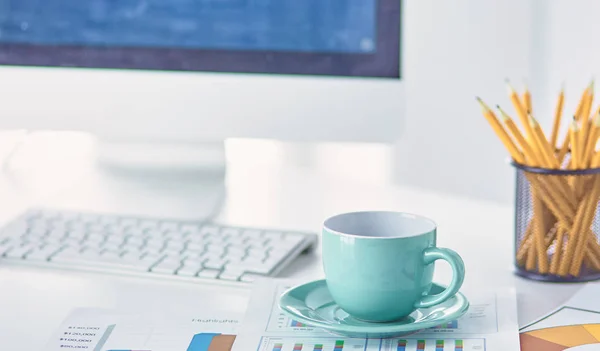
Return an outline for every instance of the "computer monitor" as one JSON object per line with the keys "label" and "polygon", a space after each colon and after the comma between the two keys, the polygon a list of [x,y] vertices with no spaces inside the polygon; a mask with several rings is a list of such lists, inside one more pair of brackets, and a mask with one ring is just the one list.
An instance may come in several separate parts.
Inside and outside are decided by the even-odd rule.
{"label": "computer monitor", "polygon": [[59,129],[91,131],[101,136],[114,139],[180,141],[219,141],[231,137],[245,137],[308,141],[318,140],[341,141],[389,142],[398,138],[402,126],[405,84],[401,62],[401,1],[396,0],[6,0],[0,0],[0,128]]}

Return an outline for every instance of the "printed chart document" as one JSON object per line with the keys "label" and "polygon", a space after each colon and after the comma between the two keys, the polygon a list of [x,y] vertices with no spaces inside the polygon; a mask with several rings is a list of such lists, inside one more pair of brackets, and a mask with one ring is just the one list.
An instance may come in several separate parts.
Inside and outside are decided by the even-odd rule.
{"label": "printed chart document", "polygon": [[572,351],[581,350],[600,350],[600,283],[589,283],[584,287],[562,306],[543,317],[521,328],[521,343],[522,351],[559,351],[568,350]]}
{"label": "printed chart document", "polygon": [[516,293],[512,290],[507,290],[501,293],[465,294],[471,303],[471,307],[465,316],[457,320],[438,327],[405,337],[386,339],[364,339],[339,337],[322,330],[312,328],[287,317],[277,306],[279,297],[287,288],[296,285],[285,281],[264,280],[255,284],[244,323],[234,344],[233,351],[406,351],[496,351],[519,350],[519,343],[516,304]]}
{"label": "printed chart document", "polygon": [[123,314],[110,310],[95,309],[78,309],[73,311],[63,323],[49,342],[46,351],[65,351],[70,350],[93,351],[221,351],[229,351],[235,341],[237,330],[241,322],[241,316],[230,312],[206,311],[199,313],[187,315],[152,316]]}

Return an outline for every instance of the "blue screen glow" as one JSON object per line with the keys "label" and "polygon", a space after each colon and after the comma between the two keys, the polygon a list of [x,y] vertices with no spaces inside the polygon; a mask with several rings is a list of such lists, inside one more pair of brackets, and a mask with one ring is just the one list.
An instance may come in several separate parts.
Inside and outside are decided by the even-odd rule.
{"label": "blue screen glow", "polygon": [[41,45],[78,45],[83,46],[212,49],[255,51],[259,50],[300,52],[371,53],[376,50],[377,0],[0,0],[0,43],[36,44]]}

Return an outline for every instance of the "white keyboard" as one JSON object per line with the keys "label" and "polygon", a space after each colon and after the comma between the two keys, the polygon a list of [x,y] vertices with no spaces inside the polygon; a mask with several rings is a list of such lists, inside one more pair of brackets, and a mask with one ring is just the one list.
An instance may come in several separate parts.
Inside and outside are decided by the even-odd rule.
{"label": "white keyboard", "polygon": [[45,210],[31,210],[10,222],[0,232],[0,261],[15,261],[39,264],[49,266],[121,273],[139,273],[148,275],[241,282],[251,282],[258,277],[273,276],[304,251],[316,244],[318,237],[314,234],[224,226],[208,222],[190,222],[73,212]]}

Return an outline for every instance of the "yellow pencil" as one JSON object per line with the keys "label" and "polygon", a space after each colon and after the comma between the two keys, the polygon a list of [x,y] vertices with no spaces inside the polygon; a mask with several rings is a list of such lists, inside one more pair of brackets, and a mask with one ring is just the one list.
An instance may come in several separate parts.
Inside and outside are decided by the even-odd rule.
{"label": "yellow pencil", "polygon": [[[584,106],[587,102],[589,97],[590,86],[593,86],[593,80],[584,91],[580,99],[578,104],[574,115],[576,119],[579,119],[582,114],[582,109],[583,111]],[[563,164],[562,163],[565,157],[569,150],[569,144],[570,139],[567,132],[567,134],[559,151],[558,156],[559,163]]]}
{"label": "yellow pencil", "polygon": [[505,147],[509,152],[511,156],[517,163],[524,164],[524,158],[522,153],[516,146],[508,134],[504,129],[491,109],[478,97],[476,99],[482,107],[482,111],[484,116],[488,121]]}
{"label": "yellow pencil", "polygon": [[553,125],[550,143],[553,148],[557,148],[557,142],[560,125],[561,120],[562,116],[564,101],[564,88],[562,88],[559,95],[555,110]]}
{"label": "yellow pencil", "polygon": [[560,165],[554,154],[554,151],[550,145],[544,133],[536,119],[530,114],[529,117],[529,124],[533,134],[533,138],[537,144],[539,150],[543,157],[546,162],[547,166],[545,167],[556,169],[560,168]]}
{"label": "yellow pencil", "polygon": [[571,146],[571,169],[578,169],[580,166],[581,157],[580,152],[580,137],[579,139],[580,130],[579,125],[574,117],[570,125],[569,131],[569,135]]}
{"label": "yellow pencil", "polygon": [[510,84],[510,82],[506,79],[506,83],[510,100],[514,107],[526,132],[527,138],[532,141],[533,137],[533,131],[528,120],[528,113],[527,111],[521,102],[519,97],[517,93],[514,89]]}
{"label": "yellow pencil", "polygon": [[531,94],[527,86],[527,84],[525,84],[525,90],[523,94],[523,103],[525,108],[527,112],[531,113],[533,112],[532,107]]}
{"label": "yellow pencil", "polygon": [[590,117],[590,113],[593,102],[594,96],[594,82],[593,79],[588,87],[586,102],[582,110],[581,116],[578,116],[579,120],[581,123],[581,129],[579,139],[580,137],[580,144],[582,148],[587,144],[587,140],[589,132],[593,124],[589,121]]}
{"label": "yellow pencil", "polygon": [[501,118],[503,122],[514,138],[520,146],[522,150],[527,161],[528,165],[534,166],[538,166],[541,164],[539,156],[537,152],[532,146],[524,137],[510,116],[498,105],[496,106],[500,113]]}
{"label": "yellow pencil", "polygon": [[587,167],[591,166],[592,158],[595,147],[597,143],[600,132],[600,112],[594,116],[593,125],[588,136],[586,144],[583,151],[582,162],[581,167]]}

